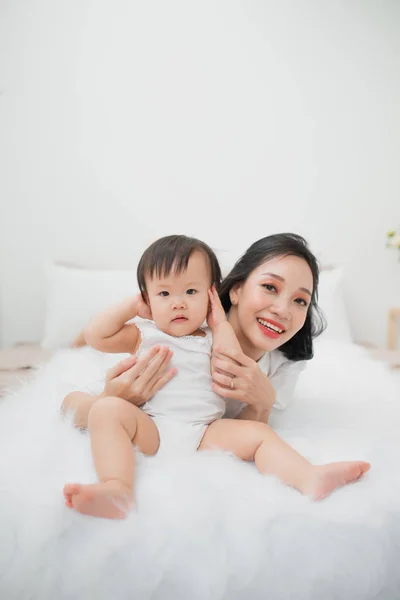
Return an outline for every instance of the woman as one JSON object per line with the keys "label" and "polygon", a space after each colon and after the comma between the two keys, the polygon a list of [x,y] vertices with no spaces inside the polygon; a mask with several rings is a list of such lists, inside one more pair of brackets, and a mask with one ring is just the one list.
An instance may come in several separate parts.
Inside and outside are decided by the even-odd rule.
{"label": "woman", "polygon": [[[254,243],[237,262],[221,285],[220,296],[223,307],[241,345],[242,351],[233,351],[228,348],[222,348],[214,352],[212,374],[215,391],[227,399],[227,417],[267,422],[272,408],[284,409],[290,403],[297,379],[306,361],[313,357],[313,338],[323,332],[323,323],[317,304],[317,297],[319,269],[316,259],[301,236],[294,234],[276,234],[261,239]],[[169,366],[172,354],[166,348],[153,350],[139,360],[132,356],[120,362],[108,372],[103,393],[95,396],[74,391],[65,398],[63,408],[75,410],[75,424],[79,427],[86,427],[88,414],[92,405],[100,396],[117,396],[140,406],[146,402],[176,374]]]}

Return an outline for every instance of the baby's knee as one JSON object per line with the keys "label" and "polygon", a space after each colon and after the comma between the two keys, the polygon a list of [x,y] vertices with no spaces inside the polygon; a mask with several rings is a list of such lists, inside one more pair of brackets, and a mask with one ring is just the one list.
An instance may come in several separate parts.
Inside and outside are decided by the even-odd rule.
{"label": "baby's knee", "polygon": [[251,421],[246,421],[246,432],[247,436],[255,441],[255,442],[260,443],[266,438],[271,430],[269,425],[261,422]]}
{"label": "baby's knee", "polygon": [[95,424],[114,420],[121,421],[123,417],[126,401],[116,397],[104,397],[97,400],[90,409],[88,417],[88,423],[89,427]]}
{"label": "baby's knee", "polygon": [[67,394],[64,398],[61,405],[61,412],[63,413],[67,413],[74,405],[74,401],[77,395],[76,391]]}
{"label": "baby's knee", "polygon": [[256,421],[247,421],[246,424],[249,432],[253,432],[255,434],[262,435],[266,433],[270,428],[270,426],[264,423]]}

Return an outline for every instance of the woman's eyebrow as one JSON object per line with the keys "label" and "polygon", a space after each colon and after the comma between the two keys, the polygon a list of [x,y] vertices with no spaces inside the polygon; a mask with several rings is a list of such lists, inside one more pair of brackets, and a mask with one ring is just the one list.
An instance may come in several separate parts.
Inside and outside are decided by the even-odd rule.
{"label": "woman's eyebrow", "polygon": [[[278,280],[282,282],[285,282],[285,279],[281,276],[277,274],[269,272],[265,273],[262,273],[261,276],[269,276]],[[312,297],[312,294],[307,288],[301,287],[300,286],[299,290],[302,291]]]}

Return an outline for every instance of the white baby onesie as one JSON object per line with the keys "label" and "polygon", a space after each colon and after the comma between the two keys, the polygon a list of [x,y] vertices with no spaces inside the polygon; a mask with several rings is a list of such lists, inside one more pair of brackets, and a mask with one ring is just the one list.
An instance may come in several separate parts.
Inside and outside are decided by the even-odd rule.
{"label": "white baby onesie", "polygon": [[141,343],[138,352],[138,356],[155,345],[168,346],[173,352],[170,367],[177,367],[177,374],[149,401],[141,407],[154,421],[158,428],[160,436],[160,451],[170,450],[197,450],[207,427],[213,421],[222,417],[226,407],[225,400],[212,391],[212,380],[210,370],[210,360],[212,344],[211,329],[204,328],[205,337],[189,336],[173,337],[159,330],[153,321],[137,318],[133,321],[140,331],[141,337]]}

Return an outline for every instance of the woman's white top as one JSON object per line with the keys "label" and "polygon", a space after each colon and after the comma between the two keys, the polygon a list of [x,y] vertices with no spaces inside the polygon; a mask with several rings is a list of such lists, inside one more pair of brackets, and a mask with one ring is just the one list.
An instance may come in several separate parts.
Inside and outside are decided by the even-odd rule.
{"label": "woman's white top", "polygon": [[[272,409],[285,410],[294,398],[294,392],[300,373],[305,367],[307,361],[292,361],[286,358],[280,350],[274,350],[265,354],[259,359],[258,364],[261,370],[268,376],[273,387],[276,393],[276,398]],[[225,418],[234,418],[247,406],[239,401],[227,399]]]}

